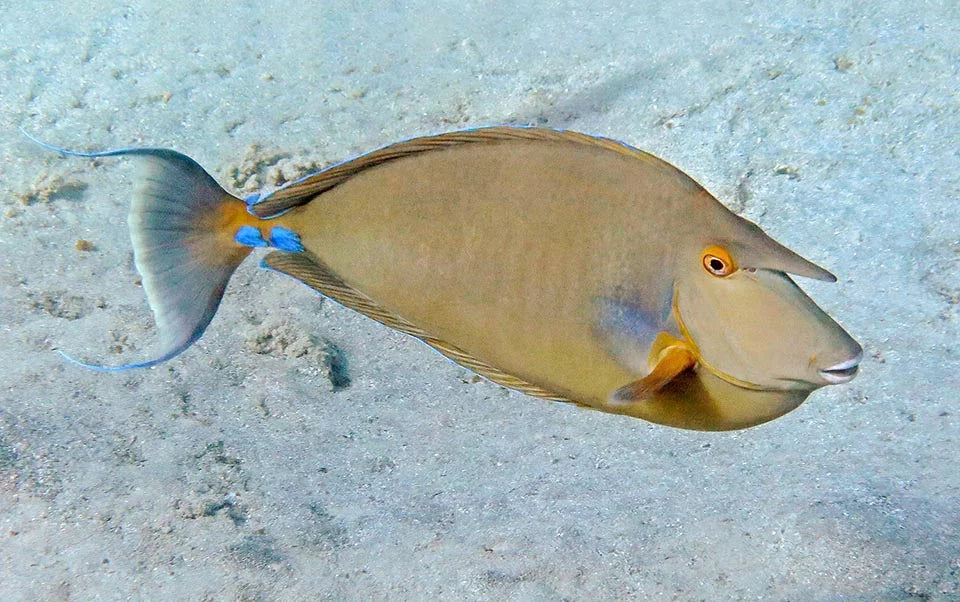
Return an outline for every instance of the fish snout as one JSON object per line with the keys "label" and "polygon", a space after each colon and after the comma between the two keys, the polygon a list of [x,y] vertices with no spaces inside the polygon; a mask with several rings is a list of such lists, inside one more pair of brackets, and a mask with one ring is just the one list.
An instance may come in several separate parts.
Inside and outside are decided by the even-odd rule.
{"label": "fish snout", "polygon": [[828,384],[842,384],[850,381],[855,377],[858,372],[859,366],[863,356],[863,351],[858,344],[856,354],[847,359],[818,371],[821,378]]}

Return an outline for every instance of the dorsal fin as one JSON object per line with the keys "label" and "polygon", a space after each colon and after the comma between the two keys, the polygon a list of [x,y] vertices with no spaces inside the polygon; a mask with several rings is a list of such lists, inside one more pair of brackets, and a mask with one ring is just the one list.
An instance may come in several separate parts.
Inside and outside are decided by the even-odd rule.
{"label": "dorsal fin", "polygon": [[318,195],[334,187],[360,172],[369,168],[394,160],[419,153],[473,143],[489,143],[513,140],[538,140],[584,144],[603,148],[640,159],[657,159],[648,153],[611,139],[592,136],[574,131],[524,127],[497,126],[458,131],[410,139],[386,146],[351,160],[334,165],[318,173],[304,177],[288,186],[273,191],[249,207],[250,212],[259,217],[266,218],[278,215],[294,207],[305,204]]}
{"label": "dorsal fin", "polygon": [[282,272],[302,282],[344,306],[397,330],[420,339],[454,362],[500,385],[534,396],[556,401],[572,402],[569,399],[506,373],[431,335],[401,317],[395,315],[344,282],[317,258],[308,252],[296,253],[273,251],[262,260],[261,266]]}

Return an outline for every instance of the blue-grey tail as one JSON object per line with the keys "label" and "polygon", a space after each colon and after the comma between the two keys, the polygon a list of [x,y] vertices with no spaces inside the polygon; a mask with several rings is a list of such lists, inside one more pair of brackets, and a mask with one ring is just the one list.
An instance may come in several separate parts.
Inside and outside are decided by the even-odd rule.
{"label": "blue-grey tail", "polygon": [[136,265],[159,331],[160,349],[153,359],[117,366],[105,366],[83,362],[61,353],[74,363],[97,370],[121,370],[154,366],[181,353],[200,337],[214,316],[231,275],[252,249],[234,240],[232,228],[244,219],[255,219],[247,214],[245,202],[228,193],[192,159],[169,149],[149,148],[128,148],[90,153],[69,151],[45,144],[30,137],[46,148],[69,155],[88,157],[132,156],[140,163],[139,184],[130,208],[128,221]]}

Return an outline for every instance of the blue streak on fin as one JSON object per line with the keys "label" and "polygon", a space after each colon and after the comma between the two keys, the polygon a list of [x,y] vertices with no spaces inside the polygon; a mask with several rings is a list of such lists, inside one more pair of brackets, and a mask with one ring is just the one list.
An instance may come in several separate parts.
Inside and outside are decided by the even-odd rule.
{"label": "blue streak on fin", "polygon": [[247,213],[262,220],[273,219],[282,216],[290,211],[295,207],[291,207],[266,216],[262,216],[257,213],[255,209],[256,205],[270,198],[276,190],[273,191],[253,193],[243,199],[246,204],[246,209]]}
{"label": "blue streak on fin", "polygon": [[159,331],[161,352],[154,359],[117,366],[106,366],[80,361],[61,351],[61,355],[74,364],[99,371],[115,371],[150,367],[175,357],[199,339],[214,316],[231,275],[251,250],[216,229],[217,219],[208,219],[224,209],[225,204],[243,201],[229,194],[192,159],[173,150],[158,148],[123,148],[92,152],[71,151],[47,144],[20,129],[23,134],[43,148],[66,155],[84,157],[130,156],[140,159],[142,170],[128,216],[128,220],[136,267]]}
{"label": "blue streak on fin", "polygon": [[268,243],[264,239],[259,229],[248,225],[244,225],[238,229],[234,237],[235,241],[245,246],[252,247],[267,247]]}
{"label": "blue streak on fin", "polygon": [[71,363],[78,366],[95,371],[106,372],[116,372],[142,368],[147,368],[155,366],[172,358],[184,351],[184,350],[195,341],[191,341],[181,348],[172,350],[157,358],[150,360],[115,366],[87,363],[72,356],[61,350],[57,349],[56,352]]}
{"label": "blue streak on fin", "polygon": [[155,147],[123,147],[98,151],[79,151],[67,149],[55,146],[40,140],[28,133],[23,127],[18,127],[21,134],[37,145],[43,148],[63,155],[87,158],[93,158],[125,155],[150,154],[154,151],[161,151],[174,152],[167,149]]}
{"label": "blue streak on fin", "polygon": [[302,252],[304,248],[301,243],[299,235],[295,232],[289,229],[279,226],[271,228],[270,239],[270,245],[282,251],[295,252]]}

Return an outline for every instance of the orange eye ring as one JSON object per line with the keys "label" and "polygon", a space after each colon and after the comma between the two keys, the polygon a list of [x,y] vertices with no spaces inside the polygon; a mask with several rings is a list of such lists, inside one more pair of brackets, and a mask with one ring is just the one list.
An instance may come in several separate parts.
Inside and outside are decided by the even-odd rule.
{"label": "orange eye ring", "polygon": [[712,275],[718,277],[726,277],[733,273],[737,268],[729,252],[724,248],[720,246],[709,246],[701,254],[701,261],[705,270]]}

